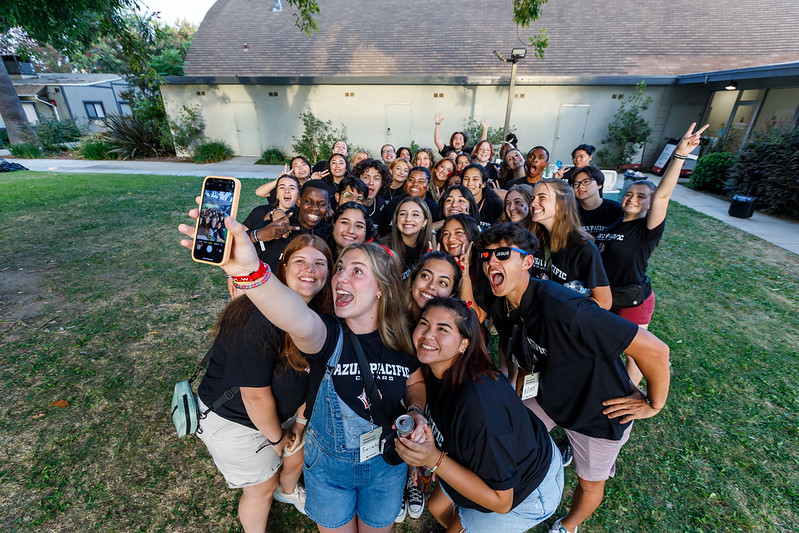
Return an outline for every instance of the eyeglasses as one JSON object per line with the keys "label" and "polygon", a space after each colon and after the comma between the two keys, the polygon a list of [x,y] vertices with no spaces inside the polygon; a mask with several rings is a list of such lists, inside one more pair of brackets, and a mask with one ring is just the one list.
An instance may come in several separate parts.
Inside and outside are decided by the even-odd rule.
{"label": "eyeglasses", "polygon": [[582,187],[587,187],[592,181],[596,181],[592,178],[589,179],[573,183],[572,186],[573,189],[578,189]]}
{"label": "eyeglasses", "polygon": [[499,261],[505,261],[510,258],[512,250],[518,252],[523,256],[528,254],[527,252],[516,247],[497,247],[499,248],[487,249],[482,249],[478,255],[478,259],[482,262],[488,262],[493,254]]}
{"label": "eyeglasses", "polygon": [[341,197],[346,201],[354,201],[358,203],[363,203],[364,199],[363,195],[357,195],[357,196],[348,191],[346,191],[341,194]]}

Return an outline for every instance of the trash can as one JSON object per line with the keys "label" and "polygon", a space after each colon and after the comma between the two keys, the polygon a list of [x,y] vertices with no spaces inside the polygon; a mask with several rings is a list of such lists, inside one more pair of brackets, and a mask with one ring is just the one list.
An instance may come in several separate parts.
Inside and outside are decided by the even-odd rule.
{"label": "trash can", "polygon": [[746,196],[734,195],[728,210],[728,215],[739,218],[750,218],[753,216],[755,209],[755,204],[756,198]]}

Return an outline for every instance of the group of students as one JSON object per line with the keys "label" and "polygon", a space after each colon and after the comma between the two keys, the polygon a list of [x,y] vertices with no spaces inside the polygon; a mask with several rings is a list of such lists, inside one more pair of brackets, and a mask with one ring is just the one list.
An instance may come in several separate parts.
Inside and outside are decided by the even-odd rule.
{"label": "group of students", "polygon": [[[563,455],[548,434],[555,425],[565,429],[578,480],[568,514],[553,523],[550,532],[574,532],[601,504],[606,480],[614,474],[616,458],[635,421],[656,415],[665,405],[669,387],[669,348],[646,329],[655,303],[645,266],[661,235],[669,200],[686,155],[698,145],[701,131],[690,125],[659,185],[638,182],[626,191],[621,206],[602,199],[602,173],[579,159],[593,147],[579,147],[565,177],[541,178],[549,154],[539,146],[520,159],[516,147],[508,147],[494,179],[485,165],[471,162],[442,176],[383,147],[380,160],[364,157],[350,173],[345,143],[336,143],[333,156],[315,170],[303,157],[294,158],[280,178],[255,192],[273,198],[239,223],[229,217],[224,222],[234,242],[230,261],[224,266],[232,299],[218,319],[210,364],[198,392],[205,418],[199,433],[230,487],[243,489],[238,512],[245,531],[265,531],[272,499],[293,504],[326,531],[391,531],[420,475],[432,473],[438,481],[426,505],[447,531],[526,531],[555,513],[563,490]],[[393,464],[381,455],[379,444],[387,424],[404,413],[413,418],[414,431],[393,441],[402,464]],[[442,155],[468,153],[464,133],[453,134],[448,145],[439,146],[439,114],[434,137]],[[500,365],[496,366],[485,347],[490,326],[499,333]],[[235,385],[241,392],[212,411],[207,408]],[[181,224],[180,230],[190,237],[195,227]],[[461,183],[442,187],[456,175]],[[636,385],[646,377],[646,392]]]}

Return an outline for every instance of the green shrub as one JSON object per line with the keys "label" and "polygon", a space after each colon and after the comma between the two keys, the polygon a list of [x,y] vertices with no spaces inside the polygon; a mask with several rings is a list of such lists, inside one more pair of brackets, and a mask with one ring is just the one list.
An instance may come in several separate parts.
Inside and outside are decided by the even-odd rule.
{"label": "green shrub", "polygon": [[770,128],[766,132],[758,133],[739,150],[735,164],[731,167],[729,184],[733,193],[756,197],[758,208],[777,216],[799,217],[799,141],[799,125],[781,124]]}
{"label": "green shrub", "polygon": [[332,122],[329,120],[325,122],[315,117],[310,111],[306,111],[299,116],[303,124],[304,128],[303,133],[300,138],[292,136],[294,143],[292,147],[296,154],[305,156],[312,164],[319,161],[329,158],[332,152],[332,147],[335,142],[339,140],[346,140],[346,129],[342,126],[340,130],[333,129]]}
{"label": "green shrub", "polygon": [[0,146],[7,146],[9,143],[9,139],[7,131],[5,128],[0,128]]}
{"label": "green shrub", "polygon": [[224,141],[212,141],[197,146],[192,161],[195,163],[213,163],[228,160],[234,156],[232,150]]}
{"label": "green shrub", "polygon": [[[471,116],[466,122],[463,131],[468,136],[468,145],[475,146],[480,140],[482,133],[482,125],[473,118]],[[489,126],[487,129],[487,140],[498,150],[502,143],[503,139],[503,127],[493,127]],[[449,142],[449,138],[442,138],[445,144]],[[508,131],[511,131],[515,128],[512,128]]]}
{"label": "green shrub", "polygon": [[127,159],[139,157],[157,157],[167,151],[162,142],[161,132],[156,122],[141,120],[132,116],[110,115],[107,119],[107,129],[102,135],[103,139],[111,146],[110,152],[117,155],[122,159]]}
{"label": "green shrub", "polygon": [[707,191],[716,193],[722,192],[729,178],[729,171],[733,161],[733,155],[728,152],[716,152],[704,156],[699,159],[691,175],[689,186],[694,189]]}
{"label": "green shrub", "polygon": [[74,142],[79,140],[81,136],[81,132],[73,120],[61,120],[49,119],[43,120],[33,126],[42,145],[47,147],[69,142]]}
{"label": "green shrub", "polygon": [[9,144],[7,146],[13,157],[18,158],[35,159],[40,158],[42,154],[38,145],[30,143],[21,143],[17,144]]}
{"label": "green shrub", "polygon": [[289,162],[289,158],[282,151],[282,150],[276,147],[269,147],[264,151],[259,159],[254,164],[267,165],[273,165],[286,164]]}
{"label": "green shrub", "polygon": [[89,160],[103,160],[114,159],[114,155],[110,152],[113,146],[102,140],[94,139],[92,140],[88,140],[81,144],[77,150],[77,154],[84,159]]}
{"label": "green shrub", "polygon": [[193,152],[193,148],[203,140],[206,126],[204,119],[201,114],[199,105],[184,105],[181,109],[179,119],[176,121],[169,120],[169,125],[172,131],[173,142],[176,148],[183,149]]}
{"label": "green shrub", "polygon": [[597,152],[597,156],[604,168],[609,168],[620,170],[622,166],[629,163],[636,152],[637,145],[647,142],[652,132],[652,128],[645,119],[643,115],[653,101],[652,96],[645,96],[646,84],[642,81],[636,87],[632,95],[620,100],[620,107],[613,120],[608,126],[608,132],[606,138],[602,140],[603,145],[608,145]]}

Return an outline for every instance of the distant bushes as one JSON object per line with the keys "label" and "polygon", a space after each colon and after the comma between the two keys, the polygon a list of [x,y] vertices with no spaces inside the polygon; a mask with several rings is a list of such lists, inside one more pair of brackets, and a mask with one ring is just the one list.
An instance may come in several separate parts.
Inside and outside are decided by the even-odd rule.
{"label": "distant bushes", "polygon": [[38,145],[31,143],[8,144],[7,146],[13,157],[18,158],[35,159],[41,157],[42,155],[41,151]]}
{"label": "distant bushes", "polygon": [[103,160],[114,159],[114,154],[110,153],[113,147],[106,142],[100,139],[89,139],[81,144],[76,151],[77,154],[84,159],[91,160]]}
{"label": "distant bushes", "polygon": [[162,131],[154,121],[137,119],[133,116],[109,115],[106,120],[107,129],[102,134],[103,140],[111,147],[110,152],[123,159],[128,159],[140,157],[157,157],[167,152],[172,152],[171,147],[166,146],[163,141]]}
{"label": "distant bushes", "polygon": [[50,119],[48,120],[42,120],[33,127],[43,147],[51,147],[65,143],[74,142],[78,141],[83,134],[73,120],[60,120]]}
{"label": "distant bushes", "polygon": [[736,162],[730,169],[730,179],[728,183],[733,193],[757,197],[757,209],[762,209],[770,214],[795,218],[799,217],[799,129],[796,125],[782,124],[770,128],[764,132],[757,134],[742,147],[737,154]]}
{"label": "distant bushes", "polygon": [[290,161],[287,155],[280,149],[276,147],[268,147],[262,154],[260,158],[254,164],[267,165],[275,165],[286,164]]}
{"label": "distant bushes", "polygon": [[733,154],[726,152],[718,152],[716,153],[711,153],[700,158],[692,172],[689,184],[690,188],[716,193],[722,193],[729,178],[729,172],[733,162]]}
{"label": "distant bushes", "polygon": [[222,141],[212,141],[197,146],[192,160],[195,163],[213,163],[228,160],[233,157],[233,153],[231,147]]}

